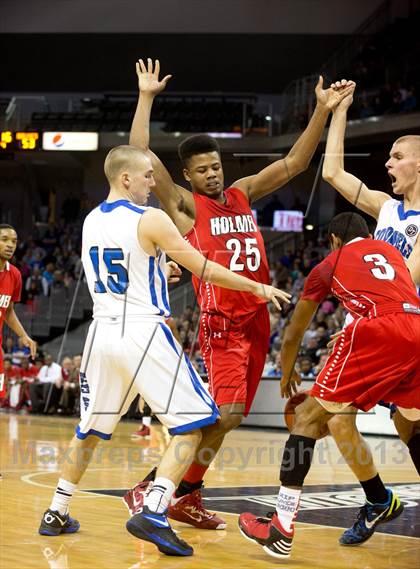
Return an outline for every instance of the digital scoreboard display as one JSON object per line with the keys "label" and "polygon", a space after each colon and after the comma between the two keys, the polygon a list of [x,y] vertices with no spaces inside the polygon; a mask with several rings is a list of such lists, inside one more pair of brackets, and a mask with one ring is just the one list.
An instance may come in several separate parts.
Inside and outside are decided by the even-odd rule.
{"label": "digital scoreboard display", "polygon": [[39,132],[12,131],[6,130],[4,131],[0,131],[0,151],[14,150],[33,151],[41,149],[41,141]]}

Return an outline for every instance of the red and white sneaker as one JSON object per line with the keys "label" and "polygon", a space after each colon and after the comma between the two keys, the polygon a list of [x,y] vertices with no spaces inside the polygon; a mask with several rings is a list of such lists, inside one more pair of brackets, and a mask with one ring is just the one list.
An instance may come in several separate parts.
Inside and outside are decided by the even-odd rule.
{"label": "red and white sneaker", "polygon": [[226,528],[226,522],[215,514],[208,511],[203,507],[201,490],[199,489],[179,498],[173,496],[169,506],[167,515],[170,519],[185,523],[201,529],[222,530]]}
{"label": "red and white sneaker", "polygon": [[141,512],[143,508],[145,495],[149,490],[153,484],[153,481],[149,480],[146,480],[139,483],[125,494],[122,499],[129,511],[132,516],[136,514]]}
{"label": "red and white sneaker", "polygon": [[146,439],[150,439],[151,431],[149,427],[143,425],[139,430],[133,433],[132,432],[131,438],[134,439],[138,439],[142,438]]}
{"label": "red and white sneaker", "polygon": [[276,512],[271,519],[267,518],[257,517],[250,513],[244,513],[239,516],[238,524],[240,532],[246,539],[253,541],[261,545],[266,553],[271,556],[284,559],[290,557],[291,548],[294,535],[294,528],[289,532],[284,529],[281,524]]}

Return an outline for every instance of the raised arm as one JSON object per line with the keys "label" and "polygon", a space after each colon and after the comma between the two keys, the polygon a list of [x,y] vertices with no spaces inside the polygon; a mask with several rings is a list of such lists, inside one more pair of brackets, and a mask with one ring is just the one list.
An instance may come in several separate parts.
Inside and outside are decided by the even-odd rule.
{"label": "raised arm", "polygon": [[334,112],[328,134],[322,174],[324,179],[330,184],[344,197],[353,205],[377,219],[381,208],[383,204],[386,200],[391,199],[389,195],[383,192],[371,190],[360,180],[355,176],[349,173],[344,170],[344,140],[347,118],[347,111],[352,102],[354,89],[354,86],[351,92],[337,107]]}
{"label": "raised arm", "polygon": [[318,83],[315,89],[317,105],[307,127],[297,140],[285,158],[279,160],[268,166],[255,175],[240,179],[232,185],[242,190],[251,203],[273,192],[288,182],[294,177],[307,169],[320,140],[329,114],[349,92],[353,83],[343,80],[341,88],[337,90],[330,88],[326,90],[322,89],[324,79],[320,76]]}
{"label": "raised arm", "polygon": [[280,309],[277,298],[282,302],[289,302],[290,295],[269,285],[257,282],[235,273],[218,264],[207,259],[182,238],[169,217],[159,209],[151,209],[143,215],[138,227],[138,239],[143,249],[150,254],[154,253],[156,246],[167,253],[173,259],[204,281],[209,282],[221,287],[248,292],[273,303]]}
{"label": "raised arm", "polygon": [[168,75],[159,81],[160,65],[159,60],[156,60],[154,65],[149,57],[147,65],[140,59],[136,64],[139,88],[139,98],[130,133],[129,143],[149,153],[152,160],[153,172],[156,184],[153,188],[153,192],[159,200],[162,206],[174,222],[183,235],[191,229],[195,215],[195,206],[191,192],[174,183],[170,174],[159,158],[149,149],[150,135],[150,117],[155,96],[165,89],[167,83],[172,75]]}

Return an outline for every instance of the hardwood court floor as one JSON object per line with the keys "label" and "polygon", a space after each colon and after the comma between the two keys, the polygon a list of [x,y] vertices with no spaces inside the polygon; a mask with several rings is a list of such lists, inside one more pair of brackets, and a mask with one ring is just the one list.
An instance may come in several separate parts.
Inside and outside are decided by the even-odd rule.
{"label": "hardwood court floor", "polygon": [[328,437],[318,444],[313,467],[308,477],[291,558],[282,562],[267,556],[260,547],[242,539],[237,528],[237,512],[247,510],[262,514],[271,509],[278,486],[278,460],[286,437],[285,433],[268,430],[239,429],[227,436],[224,451],[206,476],[207,487],[205,503],[208,508],[220,511],[228,523],[227,531],[198,530],[175,522],[174,526],[195,549],[195,555],[190,558],[163,557],[154,546],[131,537],[124,528],[128,514],[119,496],[147,473],[151,466],[157,463],[168,438],[160,426],[154,425],[151,441],[136,442],[129,439],[136,423],[121,423],[110,442],[101,444],[72,502],[71,512],[81,523],[81,531],[76,534],[51,538],[39,536],[37,530],[42,513],[49,505],[65,447],[73,432],[75,420],[56,417],[38,417],[2,414],[0,418],[0,440],[2,481],[0,485],[0,569],[141,569],[146,568],[173,569],[211,569],[222,567],[270,568],[274,567],[311,568],[375,569],[386,567],[414,569],[420,566],[420,543],[418,532],[420,490],[419,479],[404,450],[395,439],[369,439],[378,466],[385,481],[396,484],[398,492],[407,505],[401,518],[383,526],[365,545],[354,548],[345,548],[338,545],[337,540],[343,528],[351,524],[361,501],[354,478],[337,453],[334,442]]}

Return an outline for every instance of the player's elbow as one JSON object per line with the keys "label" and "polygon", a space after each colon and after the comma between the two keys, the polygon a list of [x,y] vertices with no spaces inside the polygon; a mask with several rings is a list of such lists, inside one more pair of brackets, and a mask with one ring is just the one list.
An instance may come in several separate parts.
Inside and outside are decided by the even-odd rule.
{"label": "player's elbow", "polygon": [[327,161],[324,161],[322,172],[322,177],[324,180],[332,185],[334,185],[334,180],[335,182],[338,172],[338,168],[337,168],[332,165],[327,163]]}

